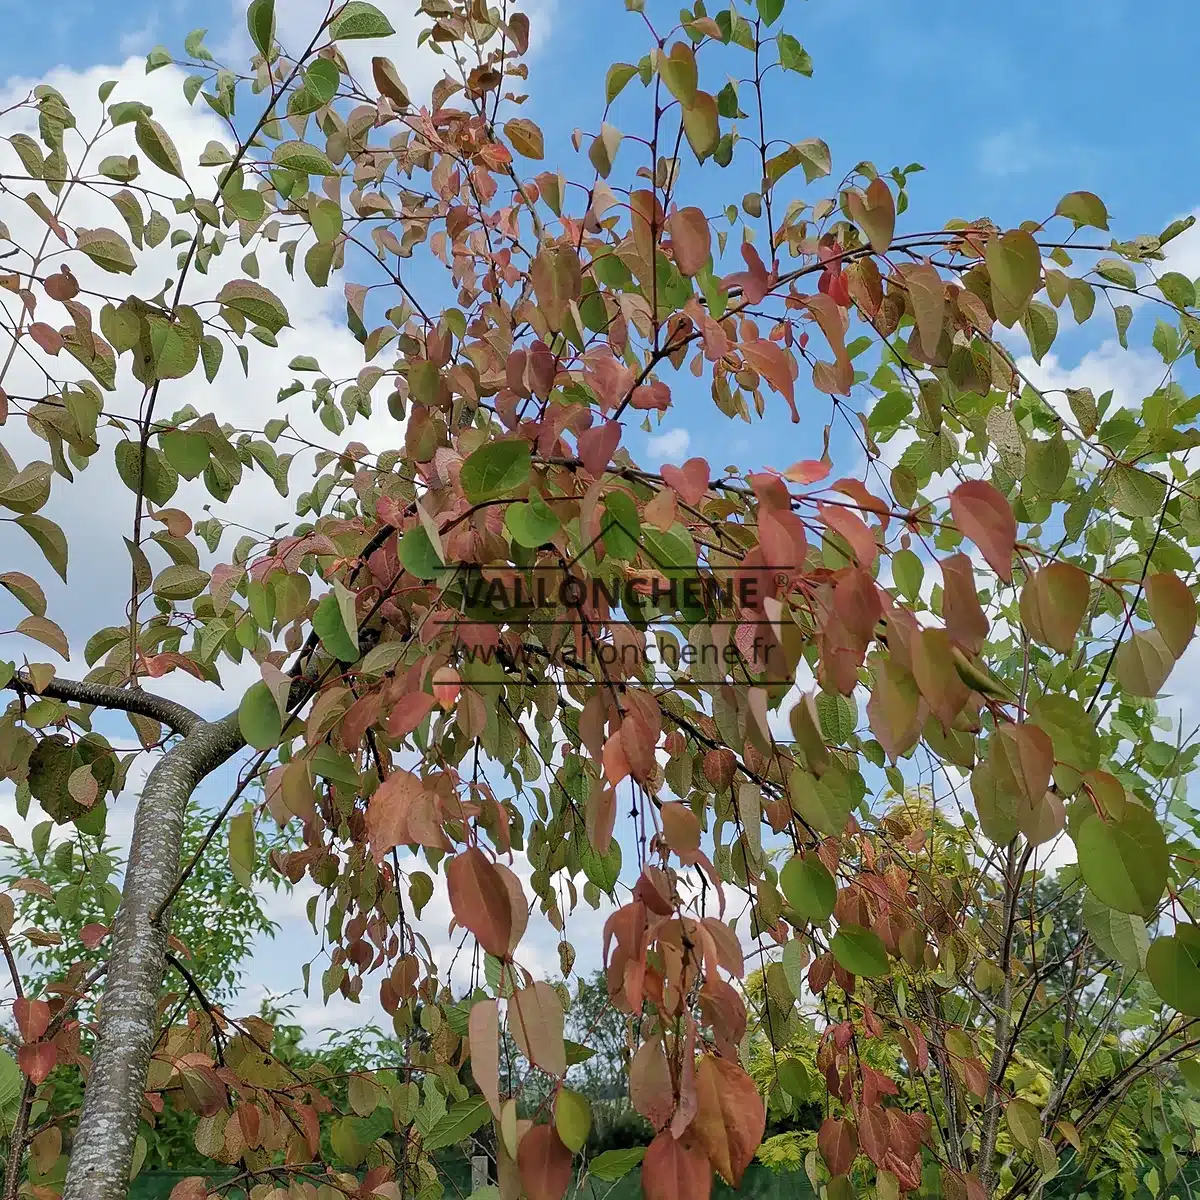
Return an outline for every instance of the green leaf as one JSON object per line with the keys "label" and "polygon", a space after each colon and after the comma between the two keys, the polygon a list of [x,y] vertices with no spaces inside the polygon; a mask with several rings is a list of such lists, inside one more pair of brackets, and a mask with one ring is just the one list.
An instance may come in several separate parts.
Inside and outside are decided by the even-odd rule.
{"label": "green leaf", "polygon": [[1133,268],[1121,260],[1113,258],[1104,258],[1097,262],[1095,268],[1098,274],[1107,281],[1129,289],[1136,289],[1136,276]]}
{"label": "green leaf", "polygon": [[887,952],[882,940],[873,931],[854,925],[842,924],[832,940],[830,947],[836,961],[847,971],[854,975],[869,978],[886,975],[889,970]]}
{"label": "green leaf", "polygon": [[436,578],[446,570],[425,529],[421,526],[416,526],[405,533],[399,542],[398,553],[400,561],[404,568],[417,578],[427,580]]}
{"label": "green leaf", "polygon": [[139,474],[143,476],[143,494],[157,506],[165,506],[174,494],[178,485],[178,475],[161,450],[147,445],[145,452],[145,463],[143,471],[140,443],[130,440],[125,440],[118,443],[115,449],[115,456],[118,475],[130,490],[136,494],[139,487]]}
{"label": "green leaf", "polygon": [[785,33],[780,33],[777,39],[780,65],[785,70],[793,71],[808,77],[812,77],[813,67],[811,57],[798,40],[792,35]]}
{"label": "green leaf", "polygon": [[137,144],[155,166],[167,173],[181,179],[185,179],[178,151],[173,142],[162,126],[144,114],[137,118],[135,129],[135,137]]}
{"label": "green leaf", "polygon": [[1159,630],[1138,630],[1121,643],[1115,655],[1113,673],[1118,683],[1128,692],[1135,696],[1151,698],[1157,697],[1171,672],[1175,662],[1175,657]]}
{"label": "green leaf", "polygon": [[244,316],[254,324],[276,334],[290,324],[288,312],[282,301],[272,292],[257,282],[247,279],[237,279],[229,282],[222,287],[216,298],[220,304]]}
{"label": "green leaf", "polygon": [[248,745],[260,751],[275,748],[282,735],[282,718],[277,701],[266,682],[260,681],[253,684],[246,692],[239,706],[238,715],[239,728]]}
{"label": "green leaf", "polygon": [[1058,318],[1054,308],[1036,301],[1032,301],[1022,318],[1022,326],[1028,339],[1032,355],[1039,365],[1053,344],[1058,331]]}
{"label": "green leaf", "polygon": [[845,775],[835,768],[827,769],[820,779],[800,768],[793,771],[789,779],[789,797],[793,810],[814,829],[835,837],[841,835],[855,800]]}
{"label": "green leaf", "polygon": [[465,1140],[491,1119],[491,1113],[487,1098],[478,1095],[454,1104],[437,1123],[423,1141],[423,1151],[430,1153],[447,1148]]}
{"label": "green leaf", "polygon": [[757,0],[757,6],[760,17],[767,26],[772,25],[778,18],[784,9],[786,0]]}
{"label": "green leaf", "polygon": [[1168,868],[1168,851],[1163,829],[1152,812],[1136,804],[1129,804],[1120,820],[1105,820],[1094,813],[1085,818],[1075,834],[1080,870],[1087,885],[1098,899],[1119,911],[1149,917],[1154,913],[1166,885]]}
{"label": "green leaf", "polygon": [[637,67],[623,63],[614,63],[608,69],[606,76],[605,89],[606,103],[611,104],[619,95],[626,85],[638,72]]}
{"label": "green leaf", "polygon": [[588,1166],[588,1175],[604,1182],[614,1182],[622,1178],[641,1163],[647,1152],[647,1146],[636,1146],[631,1148],[606,1151],[592,1159]]}
{"label": "green leaf", "polygon": [[241,886],[248,888],[252,887],[256,856],[254,821],[254,813],[252,809],[247,810],[230,819],[228,834],[228,847],[230,864],[234,878]]}
{"label": "green leaf", "polygon": [[561,1141],[573,1154],[583,1149],[592,1126],[592,1115],[590,1103],[586,1097],[564,1086],[559,1091],[555,1100],[554,1111],[555,1127]]}
{"label": "green leaf", "polygon": [[781,1086],[793,1099],[803,1102],[809,1099],[812,1088],[811,1078],[805,1065],[799,1059],[787,1058],[778,1061],[777,1075]]}
{"label": "green leaf", "polygon": [[208,585],[210,577],[207,573],[185,563],[179,563],[166,568],[155,578],[153,585],[154,594],[170,601],[179,601],[192,599],[201,594]]}
{"label": "green leaf", "polygon": [[308,143],[296,139],[278,144],[272,152],[272,161],[278,166],[301,175],[336,176],[340,174],[339,170],[322,151]]}
{"label": "green leaf", "polygon": [[333,243],[343,230],[343,214],[341,205],[332,200],[322,199],[313,205],[309,214],[312,227],[319,241],[323,243]]}
{"label": "green leaf", "polygon": [[1103,230],[1108,230],[1108,215],[1105,205],[1097,195],[1086,191],[1070,192],[1060,200],[1054,214],[1063,216],[1073,221],[1076,226],[1089,226]]}
{"label": "green leaf", "polygon": [[1181,924],[1176,926],[1174,935],[1158,937],[1151,945],[1146,956],[1146,972],[1156,992],[1169,1005],[1187,1016],[1200,1017],[1200,927],[1190,924]]}
{"label": "green leaf", "polygon": [[606,853],[600,854],[585,836],[578,839],[580,866],[588,880],[602,891],[611,895],[619,879],[622,863],[622,854],[619,841],[613,837]]}
{"label": "green leaf", "polygon": [[1113,469],[1114,501],[1119,512],[1126,517],[1153,517],[1159,512],[1166,496],[1166,483],[1160,476],[1125,464],[1117,464]]}
{"label": "green leaf", "polygon": [[331,591],[321,599],[313,616],[313,628],[325,649],[334,657],[344,662],[354,662],[360,657],[356,635],[347,626],[338,597]]}
{"label": "green leaf", "polygon": [[924,574],[924,569],[920,559],[911,549],[901,548],[893,553],[892,560],[893,577],[902,594],[909,600],[914,600],[920,595]]}
{"label": "green leaf", "polygon": [[40,514],[19,515],[15,523],[31,537],[47,561],[63,581],[67,582],[68,552],[68,544],[62,529],[52,520]]}
{"label": "green leaf", "polygon": [[159,444],[169,463],[184,478],[190,480],[200,477],[210,460],[210,449],[208,441],[203,435],[179,430],[175,430],[160,435]]}
{"label": "green leaf", "polygon": [[1166,272],[1157,281],[1157,285],[1165,298],[1171,303],[1181,308],[1190,308],[1195,304],[1196,294],[1193,282],[1186,276],[1177,272]]}
{"label": "green leaf", "polygon": [[469,456],[462,465],[460,478],[464,494],[471,504],[480,504],[512,492],[526,482],[530,473],[530,450],[528,442],[521,439],[506,439],[485,444]]}
{"label": "green leaf", "polygon": [[80,228],[76,230],[77,240],[77,248],[104,270],[111,273],[131,274],[136,266],[132,250],[124,237],[115,231],[105,228],[88,229]]}
{"label": "green leaf", "polygon": [[251,0],[247,13],[247,26],[252,41],[262,55],[268,57],[275,32],[275,0]]}
{"label": "green leaf", "polygon": [[305,71],[302,85],[289,97],[288,110],[289,116],[302,116],[316,111],[331,101],[335,96],[341,81],[341,74],[336,64],[328,59],[315,59]]}
{"label": "green leaf", "polygon": [[350,0],[330,23],[328,30],[330,38],[335,41],[343,40],[373,38],[390,36],[395,32],[389,21],[379,9],[364,0]]}
{"label": "green leaf", "polygon": [[615,490],[604,496],[603,505],[606,515],[601,522],[601,533],[607,553],[618,560],[632,561],[640,550],[641,524],[636,503],[630,494],[621,490]]}
{"label": "green leaf", "polygon": [[1006,1106],[1005,1118],[1013,1141],[1024,1149],[1031,1151],[1035,1149],[1041,1136],[1042,1124],[1040,1113],[1031,1103],[1016,1096]]}
{"label": "green leaf", "polygon": [[561,521],[536,491],[531,493],[529,501],[516,503],[508,506],[505,516],[505,523],[510,535],[518,545],[533,549],[545,544],[561,529]]}
{"label": "green leaf", "polygon": [[831,874],[815,854],[809,854],[803,858],[796,856],[791,858],[783,868],[779,878],[780,886],[791,908],[801,917],[816,924],[824,923],[832,913],[836,902],[836,884]]}
{"label": "green leaf", "polygon": [[986,248],[986,261],[991,281],[992,300],[997,319],[1001,324],[1010,327],[1022,316],[1041,280],[1041,256],[1036,242],[1031,234],[1024,230],[1013,230],[997,238],[990,239]]}
{"label": "green leaf", "polygon": [[203,364],[206,380],[210,383],[214,381],[218,373],[224,355],[224,343],[215,335],[205,335],[200,344],[200,353]]}

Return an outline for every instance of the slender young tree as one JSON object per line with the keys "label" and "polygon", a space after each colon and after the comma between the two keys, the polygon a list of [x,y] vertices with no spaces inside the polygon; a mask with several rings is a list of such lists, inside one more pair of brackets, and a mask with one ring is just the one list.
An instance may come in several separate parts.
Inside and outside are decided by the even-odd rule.
{"label": "slender young tree", "polygon": [[[953,1198],[1032,1196],[1059,1173],[1131,1191],[1143,1166],[1165,1187],[1196,1146],[1183,1091],[1200,1038],[1196,820],[1185,790],[1197,746],[1156,701],[1193,637],[1200,502],[1192,469],[1199,402],[1184,387],[1200,343],[1195,284],[1165,261],[1188,222],[1122,241],[1097,195],[1076,190],[1016,227],[958,218],[905,229],[912,167],[832,175],[831,148],[794,128],[812,66],[782,0],[708,10],[625,0],[646,56],[610,67],[593,126],[553,149],[523,110],[531,23],[505,0],[421,0],[413,37],[441,53],[446,76],[417,98],[385,57],[356,78],[360,48],[394,29],[366,0],[332,3],[304,47],[279,44],[273,0],[251,0],[249,67],[218,66],[197,32],[184,45],[185,98],[216,113],[225,131],[191,159],[148,105],[103,85],[99,128],[81,128],[65,96],[44,84],[4,115],[12,155],[2,174],[0,536],[43,566],[0,574],[20,618],[3,638],[0,770],[64,832],[100,829],[134,759],[119,713],[155,762],[140,790],[123,893],[99,968],[71,970],[48,999],[24,991],[21,941],[37,939],[0,894],[0,947],[10,972],[21,1075],[3,1195],[119,1200],[137,1166],[139,1128],[169,1104],[196,1114],[195,1141],[215,1172],[180,1183],[173,1199],[433,1195],[436,1154],[490,1123],[500,1195],[558,1200],[569,1187],[591,1123],[587,1100],[563,1081],[582,1049],[563,1035],[569,988],[531,974],[527,926],[560,929],[562,975],[573,970],[568,917],[581,902],[608,908],[602,946],[610,1004],[628,1017],[630,1101],[656,1131],[649,1146],[588,1167],[602,1179],[639,1165],[647,1200],[707,1197],[715,1172],[736,1187],[762,1143],[768,1111],[819,1098],[826,1114],[815,1139],[785,1133],[828,1200],[939,1189]],[[248,884],[259,823],[295,832],[273,867],[323,891],[326,996],[376,994],[408,1049],[403,1061],[338,1082],[274,1056],[269,1022],[229,1016],[188,977],[189,1015],[161,1006],[174,904],[208,854]],[[129,588],[89,598],[98,625],[81,653],[49,613],[83,533],[46,512],[112,463],[111,519],[128,514]],[[649,472],[633,461],[629,431],[710,401],[728,421],[797,423],[813,456],[718,467],[701,458]],[[1151,323],[1163,382],[1128,408],[1098,385],[1046,393],[1033,375],[1064,322],[1114,321],[1120,341]],[[345,292],[345,324],[363,356],[347,376],[302,352],[274,406],[241,374],[276,352],[296,286],[267,286],[281,274]],[[420,914],[435,893],[447,897],[471,973],[465,999],[439,971]],[[240,665],[255,675],[225,716],[211,721],[155,690],[179,672],[214,690]],[[238,755],[238,777],[194,854],[181,855],[185,817],[202,784]],[[311,469],[288,525],[261,530],[261,480],[282,494]],[[50,1117],[44,1102],[63,1071],[86,1076],[82,1112]],[[166,287],[121,287],[161,247],[176,252]],[[236,423],[203,411],[201,378],[238,402]],[[1055,844],[1075,859],[1047,893],[1044,867]],[[1054,914],[1073,897],[1081,915],[1065,941]],[[854,460],[835,467],[829,447],[850,440]],[[108,224],[79,224],[102,200]]]}

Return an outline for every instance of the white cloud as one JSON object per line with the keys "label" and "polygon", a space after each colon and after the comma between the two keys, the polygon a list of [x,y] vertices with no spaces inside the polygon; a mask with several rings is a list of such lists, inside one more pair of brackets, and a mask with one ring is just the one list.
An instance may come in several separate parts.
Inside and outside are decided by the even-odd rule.
{"label": "white cloud", "polygon": [[996,132],[984,138],[978,147],[977,160],[982,172],[993,177],[1004,178],[1033,171],[1046,165],[1050,157],[1039,142],[1036,130],[1032,122],[1026,121],[1013,128]]}
{"label": "white cloud", "polygon": [[689,448],[691,439],[689,431],[682,428],[676,428],[648,438],[647,443],[647,451],[651,460],[659,462],[681,462]]}

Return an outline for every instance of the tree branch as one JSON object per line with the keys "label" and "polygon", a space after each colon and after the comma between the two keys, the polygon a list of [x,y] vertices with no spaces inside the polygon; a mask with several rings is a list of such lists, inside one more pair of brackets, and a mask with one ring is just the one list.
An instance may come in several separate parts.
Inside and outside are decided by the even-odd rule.
{"label": "tree branch", "polygon": [[44,696],[69,702],[137,714],[159,721],[176,733],[186,736],[205,723],[202,718],[184,705],[136,687],[124,688],[85,681],[78,681],[55,677],[40,692],[27,672],[17,672],[7,687],[23,695]]}

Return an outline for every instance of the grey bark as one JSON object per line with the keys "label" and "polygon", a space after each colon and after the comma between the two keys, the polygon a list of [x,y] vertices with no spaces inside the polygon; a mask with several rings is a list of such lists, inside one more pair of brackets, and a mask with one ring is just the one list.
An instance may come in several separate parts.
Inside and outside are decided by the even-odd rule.
{"label": "grey bark", "polygon": [[185,809],[198,783],[244,746],[235,712],[214,723],[198,722],[182,741],[167,751],[148,776],[138,805],[122,900],[115,922],[98,1033],[80,1120],[71,1155],[63,1200],[123,1200],[126,1196],[150,1055],[157,1033],[159,995],[165,973],[169,912],[155,923],[154,915],[172,891],[179,872]]}
{"label": "grey bark", "polygon": [[160,721],[173,731],[185,736],[206,723],[199,716],[181,704],[146,692],[136,687],[122,688],[86,681],[78,681],[56,677],[39,692],[26,672],[17,672],[7,686],[23,695],[39,695],[76,703],[134,713]]}

